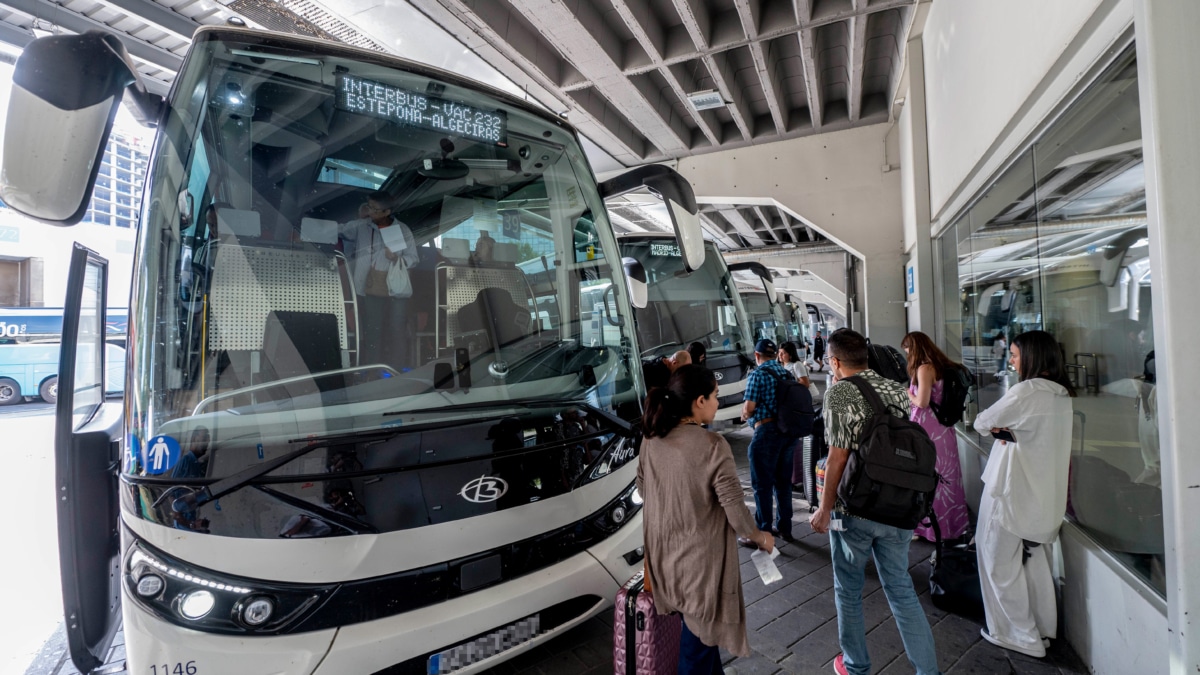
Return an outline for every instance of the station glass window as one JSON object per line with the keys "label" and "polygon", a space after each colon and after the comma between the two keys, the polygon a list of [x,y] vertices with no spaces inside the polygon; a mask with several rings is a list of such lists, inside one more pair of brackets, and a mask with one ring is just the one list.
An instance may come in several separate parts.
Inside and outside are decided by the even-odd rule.
{"label": "station glass window", "polygon": [[[1162,503],[1157,424],[1156,371],[1162,367],[1155,359],[1145,185],[1135,53],[1131,45],[935,240],[940,339],[948,354],[961,360],[975,375],[980,410],[994,403],[1018,378],[1001,360],[1000,336],[1007,344],[1024,330],[1045,329],[1057,338],[1078,394],[1074,406],[1071,479],[1068,516],[1161,594],[1165,590]],[[992,443],[964,427],[968,440],[986,450]]]}

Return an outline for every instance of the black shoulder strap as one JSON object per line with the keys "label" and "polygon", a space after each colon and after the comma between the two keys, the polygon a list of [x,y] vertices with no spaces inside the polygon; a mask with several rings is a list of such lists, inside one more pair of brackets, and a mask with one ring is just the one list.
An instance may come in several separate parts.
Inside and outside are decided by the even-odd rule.
{"label": "black shoulder strap", "polygon": [[854,384],[871,407],[875,415],[880,415],[887,414],[887,408],[872,385],[860,376],[856,375],[845,379]]}
{"label": "black shoulder strap", "polygon": [[888,409],[896,407],[885,404],[872,385],[863,377],[857,375],[845,379],[853,383],[857,388],[871,407],[874,415],[882,415],[891,414]]}

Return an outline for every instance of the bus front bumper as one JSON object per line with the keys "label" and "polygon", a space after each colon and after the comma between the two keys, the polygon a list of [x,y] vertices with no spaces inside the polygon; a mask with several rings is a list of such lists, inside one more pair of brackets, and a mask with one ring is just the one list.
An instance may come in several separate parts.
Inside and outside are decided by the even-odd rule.
{"label": "bus front bumper", "polygon": [[189,630],[159,620],[139,607],[130,597],[122,598],[128,672],[140,675],[176,675],[176,671],[188,675],[345,675],[351,673],[366,675],[397,666],[404,671],[420,666],[415,672],[426,673],[429,654],[441,652],[544,612],[548,608],[570,604],[579,610],[527,641],[453,672],[462,675],[483,671],[547,641],[609,608],[620,586],[643,567],[640,558],[629,564],[624,556],[642,546],[642,511],[638,511],[621,530],[591,549],[533,573],[442,603],[382,619],[337,628],[289,635],[236,637]]}

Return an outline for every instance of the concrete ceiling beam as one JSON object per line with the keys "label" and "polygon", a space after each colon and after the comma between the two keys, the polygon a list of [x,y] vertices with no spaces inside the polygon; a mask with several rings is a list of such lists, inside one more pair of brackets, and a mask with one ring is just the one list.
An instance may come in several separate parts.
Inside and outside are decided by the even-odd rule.
{"label": "concrete ceiling beam", "polygon": [[674,5],[697,50],[702,54],[701,59],[714,82],[715,88],[724,101],[733,102],[727,108],[744,140],[750,141],[754,138],[749,123],[753,119],[749,115],[740,89],[736,90],[730,87],[730,82],[737,82],[726,51],[708,53],[711,28],[711,19],[703,0],[673,0]]}
{"label": "concrete ceiling beam", "polygon": [[702,228],[709,232],[719,244],[723,244],[726,250],[737,249],[741,247],[740,242],[736,241],[718,221],[712,217],[712,213],[702,213],[700,217]]}
{"label": "concrete ceiling beam", "polygon": [[819,129],[823,124],[823,107],[822,92],[817,65],[816,34],[814,29],[809,28],[797,32],[805,77],[805,86],[807,103],[810,116],[811,125],[813,129]]}
{"label": "concrete ceiling beam", "polygon": [[762,89],[776,129],[776,133],[781,135],[786,133],[786,121],[782,104],[783,94],[775,73],[777,64],[770,61],[769,55],[764,48],[764,41],[760,40],[758,34],[758,19],[750,0],[735,0],[735,6],[745,34],[750,39],[749,48]]}
{"label": "concrete ceiling beam", "polygon": [[[854,122],[860,120],[864,85],[863,79],[869,14],[858,14],[850,18],[849,35],[850,39],[849,52],[850,58],[848,96],[847,104],[849,121]],[[853,0],[855,9],[866,9],[867,0]]]}
{"label": "concrete ceiling beam", "polygon": [[197,22],[165,6],[149,0],[100,0],[103,4],[119,9],[159,29],[190,41],[195,30],[202,25]]}
{"label": "concrete ceiling beam", "polygon": [[147,63],[176,74],[182,65],[183,58],[173,52],[135,37],[99,21],[68,9],[48,0],[3,0],[5,5],[17,11],[39,20],[59,26],[72,33],[83,33],[89,30],[98,30],[115,35],[121,39],[130,55]]}
{"label": "concrete ceiling beam", "polygon": [[775,230],[773,219],[769,217],[761,206],[755,206],[751,209],[759,220],[763,223],[767,231],[776,243],[784,243]]}
{"label": "concrete ceiling beam", "polygon": [[774,207],[776,212],[793,243],[799,243],[799,240],[792,225],[790,216],[777,205]]}
{"label": "concrete ceiling beam", "polygon": [[[616,37],[604,23],[603,17],[588,3],[577,3],[574,8],[586,14],[579,16],[563,3],[552,0],[510,0],[512,5],[562,56],[591,81],[612,107],[640,131],[667,157],[677,157],[690,154],[690,132],[679,117],[672,123],[659,114],[658,108],[624,73],[620,64],[614,60],[614,52],[619,50]],[[674,116],[672,107],[667,116]]]}
{"label": "concrete ceiling beam", "polygon": [[644,163],[646,154],[645,139],[618,121],[597,116],[595,111],[584,107],[540,69],[537,64],[504,38],[498,30],[459,0],[409,0],[410,4],[457,39],[521,88],[527,90],[533,98],[550,107],[557,105],[569,112],[569,118],[573,126],[621,164],[631,166]]}
{"label": "concrete ceiling beam", "polygon": [[711,144],[715,147],[720,145],[720,135],[718,130],[701,111],[695,110],[688,100],[687,95],[695,90],[694,82],[685,87],[684,82],[667,66],[663,64],[663,49],[665,38],[665,31],[650,11],[648,4],[638,0],[612,0],[615,10],[656,65],[656,70],[666,81],[675,95],[680,100],[694,122]]}
{"label": "concrete ceiling beam", "polygon": [[718,211],[751,246],[760,247],[766,245],[760,235],[737,207],[730,207],[722,210]]}

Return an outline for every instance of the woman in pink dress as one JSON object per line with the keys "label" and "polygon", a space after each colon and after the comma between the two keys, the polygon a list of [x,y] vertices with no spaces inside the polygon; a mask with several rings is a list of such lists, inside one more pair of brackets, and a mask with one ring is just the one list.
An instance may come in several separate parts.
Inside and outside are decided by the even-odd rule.
{"label": "woman in pink dress", "polygon": [[[942,479],[937,489],[933,506],[943,537],[948,540],[960,537],[968,530],[969,515],[962,478],[962,470],[959,460],[956,435],[953,427],[943,426],[938,420],[930,404],[940,404],[943,396],[943,373],[962,366],[951,361],[923,332],[912,332],[905,336],[901,344],[908,357],[907,371],[910,378],[909,397],[912,405],[911,420],[920,424],[934,442],[937,452],[936,470]],[[931,527],[917,527],[914,535],[933,542],[935,536]]]}

